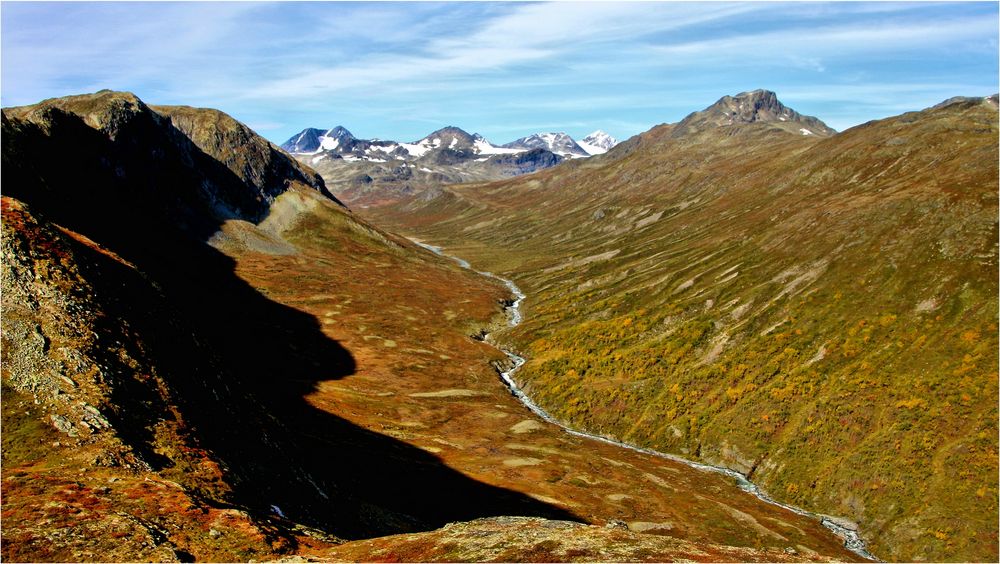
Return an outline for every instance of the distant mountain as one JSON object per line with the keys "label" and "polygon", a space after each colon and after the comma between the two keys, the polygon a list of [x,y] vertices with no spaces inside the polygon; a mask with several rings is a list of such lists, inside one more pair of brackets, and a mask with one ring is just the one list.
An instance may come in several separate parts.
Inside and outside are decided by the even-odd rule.
{"label": "distant mountain", "polygon": [[576,143],[590,155],[603,154],[618,144],[618,140],[601,130],[597,130]]}
{"label": "distant mountain", "polygon": [[1000,99],[1000,94],[992,94],[994,95],[983,97],[974,97],[958,96],[947,99],[931,107],[931,109],[937,109],[958,104],[973,106],[981,104],[986,104],[996,108]]}
{"label": "distant mountain", "polygon": [[558,155],[565,157],[586,157],[592,155],[573,140],[574,139],[565,133],[560,132],[558,133],[539,133],[524,137],[503,145],[506,148],[526,150],[539,148],[548,150]]}
{"label": "distant mountain", "polygon": [[418,141],[408,142],[357,138],[341,125],[328,130],[308,128],[287,140],[281,147],[303,162],[319,171],[334,193],[349,203],[365,205],[394,199],[444,184],[474,181],[495,180],[532,172],[556,165],[564,159],[564,154],[576,157],[589,155],[569,139],[569,144],[555,144],[559,147],[575,147],[574,154],[552,151],[545,146],[504,147],[496,146],[479,134],[471,134],[459,127],[447,126],[431,133]]}
{"label": "distant mountain", "polygon": [[280,147],[290,153],[316,153],[322,150],[347,149],[356,139],[347,129],[341,126],[336,127],[325,131],[313,128],[307,128],[298,135],[290,139],[285,143]]}
{"label": "distant mountain", "polygon": [[479,134],[471,134],[457,127],[447,126],[436,131],[419,140],[409,143],[375,139],[369,140],[357,138],[341,125],[328,130],[307,128],[281,145],[283,149],[296,156],[327,154],[327,156],[339,155],[350,160],[364,160],[378,162],[393,160],[413,161],[429,155],[446,151],[457,154],[457,158],[517,153],[527,149],[515,150],[495,146]]}
{"label": "distant mountain", "polygon": [[711,128],[754,123],[767,123],[773,126],[793,133],[823,137],[834,135],[835,131],[817,118],[803,115],[781,103],[773,91],[760,89],[749,92],[745,92],[732,96],[724,96],[715,103],[704,110],[692,113],[677,124],[671,136],[676,137]]}

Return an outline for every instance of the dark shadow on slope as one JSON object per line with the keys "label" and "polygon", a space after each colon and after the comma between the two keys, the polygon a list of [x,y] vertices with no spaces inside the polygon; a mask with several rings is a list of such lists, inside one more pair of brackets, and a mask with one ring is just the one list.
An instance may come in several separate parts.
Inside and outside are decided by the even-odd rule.
{"label": "dark shadow on slope", "polygon": [[[85,245],[74,244],[86,274],[111,317],[102,321],[101,338],[121,339],[139,357],[149,358],[165,381],[183,419],[201,443],[222,465],[235,491],[229,500],[267,513],[274,505],[290,518],[350,539],[437,528],[449,522],[498,515],[527,515],[576,520],[573,514],[518,493],[484,484],[446,467],[438,458],[408,444],[364,429],[309,405],[304,399],[319,382],[351,375],[356,366],[350,352],[324,335],[314,317],[270,300],[235,275],[233,260],[203,242],[219,227],[208,210],[216,188],[237,189],[242,181],[171,127],[162,123],[137,121],[111,141],[70,113],[54,112],[47,131],[30,124],[4,122],[3,159],[3,192],[24,201],[43,218],[85,235],[137,266],[138,272]],[[156,468],[171,465],[169,458],[155,454],[157,439],[152,429],[158,418],[177,417],[150,389],[142,374],[118,374],[114,376],[115,427]]]}

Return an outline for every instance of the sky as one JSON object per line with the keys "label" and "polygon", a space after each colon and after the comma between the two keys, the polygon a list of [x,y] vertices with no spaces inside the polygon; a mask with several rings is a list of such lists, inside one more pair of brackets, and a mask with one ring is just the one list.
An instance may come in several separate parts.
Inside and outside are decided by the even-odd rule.
{"label": "sky", "polygon": [[132,91],[149,104],[181,104],[222,109],[278,144],[307,127],[330,128],[342,124],[358,137],[412,141],[448,124],[479,133],[498,144],[541,131],[563,131],[578,139],[599,128],[623,140],[660,123],[675,122],[725,96],[760,88],[773,89],[784,104],[840,130],[871,120],[925,108],[955,95],[984,96],[998,92],[998,3],[860,3],[499,2],[344,2],[4,3],[0,6],[0,102],[4,106],[29,104],[51,97],[108,89]]}

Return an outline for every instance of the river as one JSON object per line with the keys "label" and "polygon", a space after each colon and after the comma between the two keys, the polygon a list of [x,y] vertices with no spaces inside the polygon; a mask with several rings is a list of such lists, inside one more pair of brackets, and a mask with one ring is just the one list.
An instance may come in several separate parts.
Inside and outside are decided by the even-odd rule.
{"label": "river", "polygon": [[[539,406],[522,391],[512,376],[526,361],[523,357],[498,345],[486,334],[484,340],[505,354],[512,362],[511,368],[500,372],[501,379],[515,397],[541,419],[559,427],[569,434],[614,445],[619,447],[678,462],[702,471],[713,472],[723,474],[734,479],[742,490],[770,504],[775,505],[800,515],[816,519],[844,541],[844,546],[853,552],[865,558],[876,561],[881,561],[869,552],[857,529],[857,525],[845,519],[814,513],[773,499],[764,491],[741,474],[731,469],[692,461],[679,456],[625,443],[612,438],[575,430],[555,418]],[[473,271],[483,276],[495,279],[506,285],[516,299],[505,308],[510,328],[519,325],[523,319],[520,307],[526,296],[512,280],[488,272],[476,270],[465,260],[445,253],[442,248],[411,239],[416,244],[434,253],[455,261],[462,267]]]}

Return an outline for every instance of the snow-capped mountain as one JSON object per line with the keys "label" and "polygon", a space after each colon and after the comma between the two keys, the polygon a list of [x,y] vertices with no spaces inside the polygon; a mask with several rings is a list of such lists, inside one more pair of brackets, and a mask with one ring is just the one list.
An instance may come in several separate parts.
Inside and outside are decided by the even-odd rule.
{"label": "snow-capped mountain", "polygon": [[359,160],[382,162],[393,160],[411,161],[434,155],[443,154],[446,160],[520,153],[531,148],[514,149],[495,146],[479,134],[470,134],[460,128],[448,126],[438,130],[417,141],[408,143],[374,139],[368,140],[355,138],[346,128],[338,126],[329,130],[309,128],[294,136],[280,146],[288,152],[298,156],[315,155],[314,164],[323,157],[336,155],[348,161]]}
{"label": "snow-capped mountain", "polygon": [[[334,192],[346,202],[361,204],[401,197],[443,184],[473,181],[495,180],[532,172],[554,166],[566,158],[544,147],[530,147],[514,148],[495,145],[479,134],[471,134],[457,127],[449,126],[439,129],[417,141],[407,142],[373,139],[358,139],[343,127],[338,126],[329,130],[309,128],[290,138],[281,147],[320,173]],[[572,156],[587,156],[579,147]]]}
{"label": "snow-capped mountain", "polygon": [[574,141],[570,136],[562,132],[557,133],[539,133],[518,139],[501,146],[507,148],[525,150],[539,148],[546,149],[561,156],[574,158],[591,156],[590,154]]}
{"label": "snow-capped mountain", "polygon": [[521,150],[513,150],[495,146],[479,134],[470,134],[459,128],[452,126],[448,126],[432,133],[419,141],[400,144],[403,149],[414,158],[420,158],[429,153],[438,152],[446,150],[458,154],[452,156],[459,156],[511,154],[521,152]]}
{"label": "snow-capped mountain", "polygon": [[363,205],[402,197],[445,184],[462,182],[495,180],[529,173],[554,166],[568,158],[583,158],[602,153],[617,142],[604,132],[596,131],[587,137],[590,143],[580,145],[565,133],[538,133],[501,146],[495,145],[481,135],[473,134],[455,126],[446,126],[416,141],[408,142],[357,138],[341,125],[330,129],[308,128],[288,139],[281,147],[321,174],[332,191],[346,203]]}
{"label": "snow-capped mountain", "polygon": [[302,154],[317,153],[321,151],[340,149],[345,150],[357,140],[347,129],[341,126],[326,130],[322,130],[314,128],[307,128],[281,145],[282,149],[294,154]]}
{"label": "snow-capped mountain", "polygon": [[618,140],[602,130],[596,130],[576,143],[590,155],[603,154],[619,143]]}

